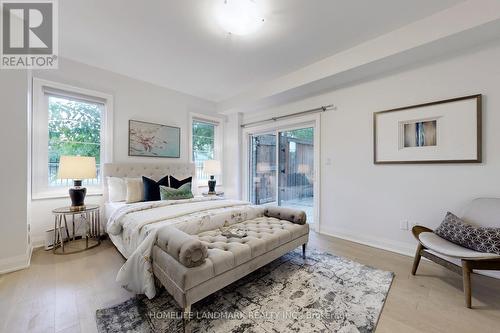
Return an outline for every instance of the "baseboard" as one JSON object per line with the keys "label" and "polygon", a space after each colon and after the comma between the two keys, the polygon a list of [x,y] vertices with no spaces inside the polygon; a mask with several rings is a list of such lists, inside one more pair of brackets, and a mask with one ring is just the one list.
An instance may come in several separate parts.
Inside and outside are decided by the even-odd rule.
{"label": "baseboard", "polygon": [[[394,241],[392,240],[355,235],[345,232],[339,232],[337,231],[333,233],[324,232],[320,232],[320,234],[328,236],[342,239],[384,250],[385,250],[414,258],[416,247],[416,245],[412,245],[402,242]],[[473,272],[475,273],[497,279],[500,279],[500,273],[494,271],[490,271],[478,270]],[[433,262],[428,259],[424,257],[421,259],[427,262]],[[446,259],[445,257],[442,258]]]}
{"label": "baseboard", "polygon": [[33,249],[32,245],[29,245],[25,254],[12,257],[3,259],[0,260],[0,274],[3,274],[27,268],[30,266],[31,257]]}
{"label": "baseboard", "polygon": [[360,235],[356,235],[345,231],[336,230],[335,232],[331,233],[323,231],[320,231],[319,234],[338,238],[369,246],[372,247],[392,252],[407,256],[413,257],[417,245],[414,245],[398,241],[376,237]]}
{"label": "baseboard", "polygon": [[45,238],[44,236],[40,236],[38,237],[32,237],[32,245],[33,249],[36,249],[40,248],[45,247]]}

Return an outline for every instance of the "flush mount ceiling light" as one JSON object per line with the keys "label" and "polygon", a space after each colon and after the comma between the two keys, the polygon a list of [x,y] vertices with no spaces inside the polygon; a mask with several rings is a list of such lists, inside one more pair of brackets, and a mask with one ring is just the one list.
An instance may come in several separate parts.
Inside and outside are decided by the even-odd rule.
{"label": "flush mount ceiling light", "polygon": [[223,29],[232,34],[239,35],[247,35],[256,31],[261,27],[264,21],[261,10],[256,2],[252,0],[226,0],[218,2],[215,8],[215,15],[218,22]]}

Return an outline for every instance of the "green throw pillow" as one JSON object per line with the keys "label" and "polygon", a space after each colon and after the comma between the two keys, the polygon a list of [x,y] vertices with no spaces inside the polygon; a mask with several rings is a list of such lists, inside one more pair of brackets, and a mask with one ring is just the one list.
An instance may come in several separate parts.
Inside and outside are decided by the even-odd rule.
{"label": "green throw pillow", "polygon": [[191,183],[186,183],[181,186],[177,189],[176,189],[169,187],[164,186],[160,186],[160,192],[161,200],[172,200],[189,199],[193,198],[193,195],[191,189]]}

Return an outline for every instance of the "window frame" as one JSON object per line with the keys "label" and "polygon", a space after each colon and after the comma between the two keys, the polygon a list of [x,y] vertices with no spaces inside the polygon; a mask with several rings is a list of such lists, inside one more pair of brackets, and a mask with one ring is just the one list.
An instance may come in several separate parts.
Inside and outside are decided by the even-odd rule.
{"label": "window frame", "polygon": [[[194,113],[190,112],[189,115],[189,136],[188,145],[189,161],[194,164],[193,157],[193,122],[203,122],[214,125],[214,159],[219,160],[221,165],[221,174],[215,177],[218,185],[223,186],[223,173],[224,169],[223,150],[224,126],[225,118],[221,117],[206,115],[207,114]],[[208,187],[207,180],[196,179],[197,187],[201,188]]]}
{"label": "window frame", "polygon": [[[50,81],[38,78],[33,78],[32,89],[32,121],[31,126],[32,130],[31,147],[31,199],[36,200],[67,197],[68,187],[64,186],[54,188],[50,188],[48,182],[48,97],[44,90],[57,91],[57,95],[71,99],[77,99],[88,100],[89,102],[98,101],[104,105],[101,123],[101,170],[104,163],[108,163],[112,162],[113,156],[113,96],[102,92],[77,87],[57,82]],[[99,185],[87,186],[87,195],[102,195],[103,191],[103,181],[101,177]]]}

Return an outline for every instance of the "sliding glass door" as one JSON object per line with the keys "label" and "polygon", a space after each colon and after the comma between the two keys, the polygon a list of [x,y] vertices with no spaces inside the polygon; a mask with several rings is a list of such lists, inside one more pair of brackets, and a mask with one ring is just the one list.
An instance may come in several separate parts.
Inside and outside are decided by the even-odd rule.
{"label": "sliding glass door", "polygon": [[278,184],[278,206],[290,207],[306,211],[308,222],[313,224],[314,212],[314,131],[312,127],[279,132],[279,146],[278,167],[279,171]]}
{"label": "sliding glass door", "polygon": [[291,130],[278,130],[266,133],[250,135],[249,160],[249,198],[252,203],[259,205],[274,205],[305,210],[309,224],[314,222],[314,127],[305,127]]}
{"label": "sliding glass door", "polygon": [[249,194],[251,202],[258,205],[265,204],[276,204],[277,200],[277,183],[276,179],[277,171],[276,159],[277,153],[277,142],[275,134],[261,134],[259,135],[252,135],[250,145],[250,192]]}

